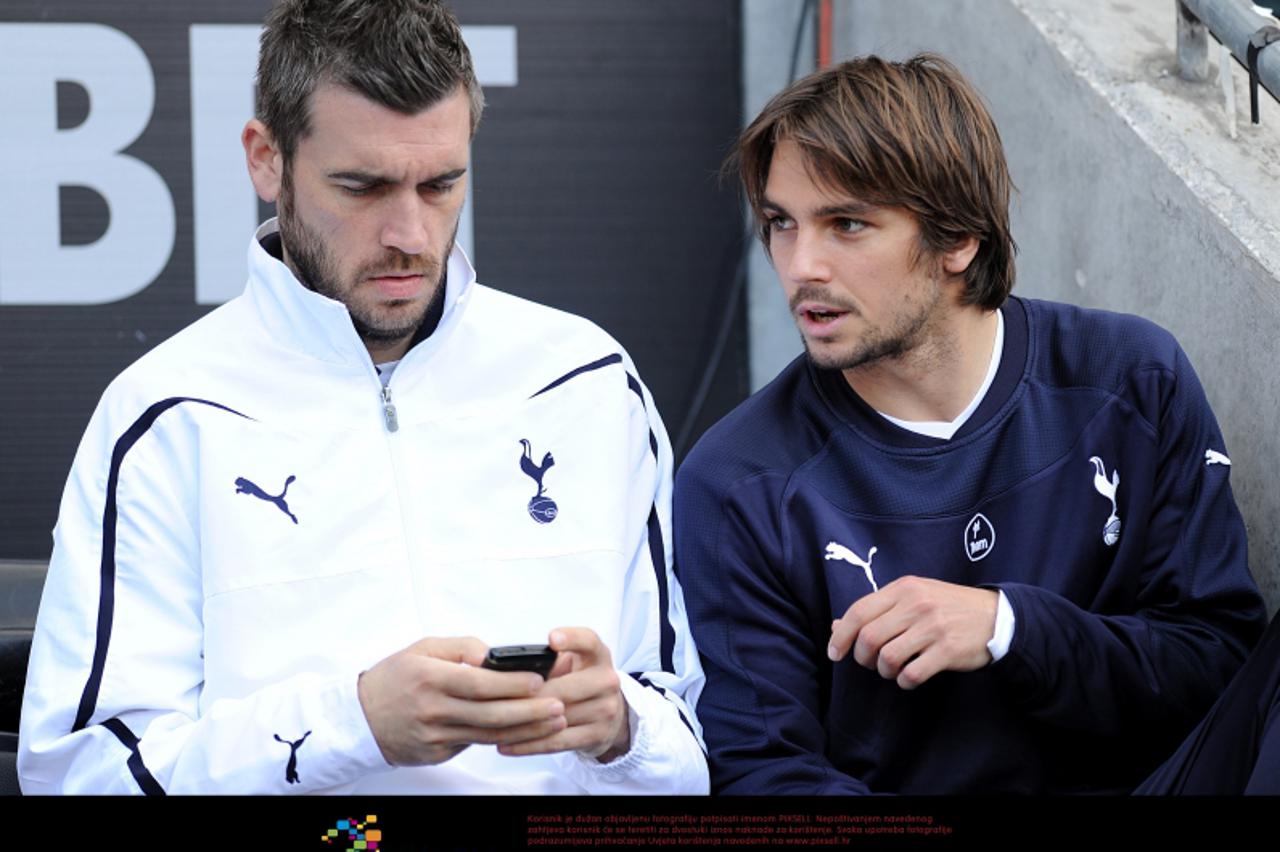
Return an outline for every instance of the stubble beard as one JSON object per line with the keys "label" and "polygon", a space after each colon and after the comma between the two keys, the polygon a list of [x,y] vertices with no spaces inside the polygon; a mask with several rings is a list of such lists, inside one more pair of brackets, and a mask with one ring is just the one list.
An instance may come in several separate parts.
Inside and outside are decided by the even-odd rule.
{"label": "stubble beard", "polygon": [[[457,223],[440,259],[388,249],[380,260],[362,265],[344,286],[335,261],[321,237],[295,214],[291,182],[286,172],[278,202],[278,222],[281,239],[294,275],[302,284],[315,292],[345,305],[355,330],[363,342],[376,348],[385,348],[404,341],[417,332],[426,317],[444,298],[447,274],[446,258],[451,254],[456,237]],[[405,314],[394,309],[409,304],[411,300],[393,300],[374,306],[361,305],[356,298],[356,289],[360,282],[375,274],[415,273],[436,281],[431,297],[417,310]]]}
{"label": "stubble beard", "polygon": [[[933,285],[926,299],[908,312],[895,316],[889,328],[869,330],[853,341],[851,345],[841,348],[815,342],[801,333],[802,342],[809,360],[818,368],[845,371],[889,361],[899,360],[919,349],[930,336],[942,297],[942,292],[936,281],[932,281]],[[800,303],[807,300],[818,301],[847,311],[854,316],[861,316],[857,307],[832,298],[821,289],[801,287],[790,300],[793,313]]]}

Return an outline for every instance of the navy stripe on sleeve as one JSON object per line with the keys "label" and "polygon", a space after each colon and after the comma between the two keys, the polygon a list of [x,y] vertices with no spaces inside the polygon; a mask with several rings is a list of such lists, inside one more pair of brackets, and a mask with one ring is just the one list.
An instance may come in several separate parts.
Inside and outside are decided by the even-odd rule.
{"label": "navy stripe on sleeve", "polygon": [[[629,674],[633,679],[643,686],[655,690],[665,698],[667,698],[667,689],[654,684],[641,673],[633,672]],[[677,714],[681,721],[693,736],[695,741],[699,743],[700,748],[705,752],[692,725],[679,706],[676,705]]]}
{"label": "navy stripe on sleeve", "polygon": [[151,796],[162,796],[166,795],[164,790],[152,775],[143,762],[139,747],[139,740],[122,720],[116,718],[111,718],[101,723],[103,727],[110,731],[132,752],[127,762],[132,774],[145,794]]}
{"label": "navy stripe on sleeve", "polygon": [[648,521],[648,534],[651,560],[653,564],[658,583],[659,602],[660,656],[662,669],[667,672],[674,673],[674,664],[673,660],[675,638],[674,629],[669,617],[669,592],[667,583],[665,555],[661,531],[655,505],[651,509]]}
{"label": "navy stripe on sleeve", "polygon": [[[647,410],[644,399],[644,395],[640,383],[635,377],[628,373],[627,378],[629,387],[639,398],[643,407]],[[658,454],[658,445],[654,432],[650,428],[649,435],[650,447],[656,461]]]}
{"label": "navy stripe on sleeve", "polygon": [[[674,654],[675,632],[669,616],[669,593],[666,574],[665,549],[655,503],[652,507],[648,522],[648,532],[651,560],[655,570],[659,595],[660,617],[659,621],[660,651],[661,664],[664,671],[674,673]],[[642,407],[647,411],[642,387],[637,379],[628,372],[627,376],[628,386],[640,399]],[[655,433],[650,428],[649,433],[650,447],[656,462],[658,457],[658,447]]]}
{"label": "navy stripe on sleeve", "polygon": [[151,427],[160,415],[174,406],[186,402],[198,403],[226,411],[246,419],[253,419],[226,406],[206,400],[193,398],[169,398],[151,405],[116,442],[111,459],[107,484],[102,529],[103,540],[100,573],[100,599],[98,613],[95,650],[90,674],[82,694],[72,732],[79,731],[87,726],[96,706],[103,675],[114,615],[114,588],[116,573],[115,553],[116,543],[117,501],[116,494],[120,470],[126,454]]}
{"label": "navy stripe on sleeve", "polygon": [[534,398],[563,384],[573,378],[584,373],[596,370],[614,364],[622,363],[621,354],[615,353],[574,369],[544,387],[532,395],[530,399]]}

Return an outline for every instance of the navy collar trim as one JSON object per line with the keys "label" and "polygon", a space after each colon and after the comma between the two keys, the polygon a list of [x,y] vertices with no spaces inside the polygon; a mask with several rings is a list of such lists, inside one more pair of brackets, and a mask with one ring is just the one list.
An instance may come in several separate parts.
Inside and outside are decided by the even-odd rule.
{"label": "navy collar trim", "polygon": [[840,370],[819,368],[808,362],[807,368],[819,393],[842,421],[873,440],[892,446],[923,449],[942,447],[959,440],[979,430],[996,415],[1016,390],[1024,374],[1029,351],[1028,311],[1022,300],[1011,296],[1002,307],[1005,325],[1004,348],[996,376],[979,406],[951,439],[947,440],[918,434],[902,428],[890,422],[868,405],[850,386]]}

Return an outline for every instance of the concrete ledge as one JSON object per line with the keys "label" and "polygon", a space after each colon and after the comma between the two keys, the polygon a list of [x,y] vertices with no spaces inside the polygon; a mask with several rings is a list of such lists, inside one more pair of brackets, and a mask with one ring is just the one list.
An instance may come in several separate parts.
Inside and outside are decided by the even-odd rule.
{"label": "concrete ledge", "polygon": [[[1176,63],[1176,13],[1173,0],[1077,0],[1068,6],[1057,0],[1010,0],[1061,54],[1077,77],[1089,85],[1243,245],[1274,279],[1280,279],[1280,104],[1264,90],[1260,93],[1261,125],[1250,125],[1247,72],[1233,61],[1229,64],[1236,105],[1236,138],[1232,138],[1224,94],[1218,81],[1220,52],[1210,39],[1210,80],[1199,84],[1179,78]],[[1280,300],[1280,287],[1262,287],[1259,295],[1274,303]],[[1275,19],[1257,17],[1260,26]]]}

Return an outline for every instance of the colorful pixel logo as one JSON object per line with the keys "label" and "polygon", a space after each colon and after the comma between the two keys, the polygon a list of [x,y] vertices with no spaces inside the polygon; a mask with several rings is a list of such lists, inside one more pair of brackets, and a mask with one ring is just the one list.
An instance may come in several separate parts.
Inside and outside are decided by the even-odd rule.
{"label": "colorful pixel logo", "polygon": [[368,815],[363,822],[350,818],[337,821],[334,828],[328,829],[325,835],[321,837],[322,841],[331,845],[337,842],[345,842],[350,845],[342,847],[346,852],[353,850],[378,850],[382,837],[382,831],[377,828],[369,828],[377,823],[377,815]]}

